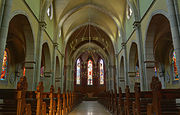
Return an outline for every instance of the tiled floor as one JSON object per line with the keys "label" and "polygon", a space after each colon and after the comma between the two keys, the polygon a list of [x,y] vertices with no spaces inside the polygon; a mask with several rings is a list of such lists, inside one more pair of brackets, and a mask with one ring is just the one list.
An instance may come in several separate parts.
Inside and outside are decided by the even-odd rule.
{"label": "tiled floor", "polygon": [[111,115],[103,106],[96,101],[83,101],[80,105],[75,108],[69,115]]}

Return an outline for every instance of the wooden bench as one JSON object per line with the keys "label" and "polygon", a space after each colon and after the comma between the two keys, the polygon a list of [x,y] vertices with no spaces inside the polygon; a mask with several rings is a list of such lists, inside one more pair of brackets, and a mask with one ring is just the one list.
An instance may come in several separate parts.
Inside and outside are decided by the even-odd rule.
{"label": "wooden bench", "polygon": [[152,91],[141,91],[140,88],[140,83],[135,83],[134,89],[135,93],[135,101],[133,101],[133,115],[147,115],[147,107],[148,103],[152,102]]}
{"label": "wooden bench", "polygon": [[147,115],[155,115],[153,114],[160,115],[180,115],[179,109],[180,107],[180,103],[176,103],[176,99],[180,99],[180,89],[162,89],[162,87],[161,83],[158,78],[159,77],[152,77],[151,87],[152,91],[152,103],[149,103],[147,107]]}

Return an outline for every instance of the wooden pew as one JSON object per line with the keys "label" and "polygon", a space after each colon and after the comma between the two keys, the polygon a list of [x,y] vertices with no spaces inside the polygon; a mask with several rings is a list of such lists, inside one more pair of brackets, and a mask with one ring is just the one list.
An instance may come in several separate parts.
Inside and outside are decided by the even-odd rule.
{"label": "wooden pew", "polygon": [[114,97],[113,90],[111,90],[110,93],[110,112],[114,113],[113,112],[114,108],[113,107],[113,103]]}
{"label": "wooden pew", "polygon": [[57,115],[62,115],[62,111],[61,113],[62,109],[62,107],[61,94],[60,87],[58,88],[57,99],[58,100],[57,107]]}
{"label": "wooden pew", "polygon": [[133,101],[133,115],[147,115],[147,107],[148,103],[152,102],[152,91],[142,91],[141,93],[140,87],[140,83],[135,83],[134,89],[135,93],[135,101]]}
{"label": "wooden pew", "polygon": [[[45,105],[47,105],[45,103],[43,104],[43,93],[44,87],[43,86],[43,82],[39,82],[39,85],[37,87],[36,99],[37,101],[36,114],[37,115],[41,115],[46,113],[45,109],[46,111],[45,107],[46,109]],[[43,109],[42,108],[42,103],[43,105]],[[45,110],[43,111],[41,110]]]}
{"label": "wooden pew", "polygon": [[133,113],[132,107],[132,103],[135,99],[135,94],[134,93],[130,93],[130,89],[128,85],[127,84],[125,91],[125,96],[124,107],[125,115],[132,115]]}
{"label": "wooden pew", "polygon": [[180,99],[180,89],[162,89],[162,87],[161,83],[158,78],[159,77],[152,77],[151,87],[152,91],[152,103],[149,103],[147,107],[147,115],[155,115],[153,114],[160,115],[180,115],[179,109],[180,107],[180,103],[176,103],[176,99]]}
{"label": "wooden pew", "polygon": [[124,103],[125,95],[126,94],[122,93],[121,87],[119,87],[119,92],[118,105],[118,111],[119,115],[124,115],[125,114],[124,109]]}

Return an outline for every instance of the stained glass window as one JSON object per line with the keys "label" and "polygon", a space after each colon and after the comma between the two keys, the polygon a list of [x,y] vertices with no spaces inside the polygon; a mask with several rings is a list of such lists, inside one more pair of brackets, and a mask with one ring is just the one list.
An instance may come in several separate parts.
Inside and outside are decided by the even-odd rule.
{"label": "stained glass window", "polygon": [[127,13],[127,19],[130,19],[131,17],[133,12],[132,11],[132,10],[128,4]]}
{"label": "stained glass window", "polygon": [[173,68],[172,66],[173,72],[174,81],[175,80],[179,80],[179,78],[177,70],[176,59],[176,55],[174,50],[173,52],[172,60],[172,64]]}
{"label": "stained glass window", "polygon": [[93,85],[93,79],[92,75],[93,71],[93,65],[91,60],[89,60],[88,63],[88,85]]}
{"label": "stained glass window", "polygon": [[103,60],[101,58],[100,63],[100,84],[103,85],[104,83],[104,70],[103,65],[104,67]]}
{"label": "stained glass window", "polygon": [[49,16],[51,21],[53,17],[53,7],[52,2],[47,10],[47,11],[48,18]]}
{"label": "stained glass window", "polygon": [[8,62],[8,55],[6,49],[4,52],[3,64],[2,65],[1,78],[0,79],[3,80],[5,80],[7,76],[7,72]]}
{"label": "stained glass window", "polygon": [[24,66],[23,71],[23,76],[25,76],[25,74],[26,70]]}
{"label": "stained glass window", "polygon": [[79,86],[80,82],[80,59],[78,59],[76,63],[77,64],[76,67],[77,71],[76,69],[77,72],[76,73],[76,84],[78,84]]}
{"label": "stained glass window", "polygon": [[136,66],[136,78],[139,78],[140,76],[139,70],[139,66]]}

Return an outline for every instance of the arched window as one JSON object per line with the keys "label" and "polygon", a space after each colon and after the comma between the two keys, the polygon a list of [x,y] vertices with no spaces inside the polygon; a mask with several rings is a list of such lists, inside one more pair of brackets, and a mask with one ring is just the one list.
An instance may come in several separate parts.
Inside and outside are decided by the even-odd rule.
{"label": "arched window", "polygon": [[130,19],[132,15],[133,11],[132,13],[132,10],[128,4],[127,11],[127,19]]}
{"label": "arched window", "polygon": [[6,50],[4,52],[3,62],[2,65],[1,78],[0,77],[1,80],[5,80],[7,76],[7,72],[8,64],[8,54]]}
{"label": "arched window", "polygon": [[89,60],[88,63],[88,85],[93,85],[93,76],[92,78],[93,74],[92,76],[93,72],[93,67],[92,60]]}
{"label": "arched window", "polygon": [[177,70],[176,60],[176,56],[175,51],[173,51],[172,58],[172,64],[173,76],[174,80],[179,80],[179,78]]}
{"label": "arched window", "polygon": [[25,76],[26,70],[24,66],[23,71],[23,76]]}
{"label": "arched window", "polygon": [[77,68],[76,73],[76,84],[79,85],[80,83],[80,59],[78,59],[76,63],[76,70]]}
{"label": "arched window", "polygon": [[100,61],[100,85],[103,85],[104,83],[104,66],[102,58]]}
{"label": "arched window", "polygon": [[48,18],[49,16],[51,21],[53,17],[53,7],[52,3],[51,3],[47,10],[47,11]]}

